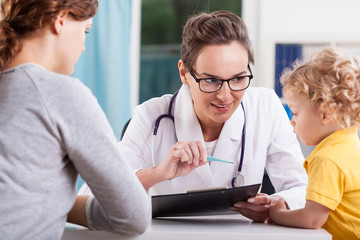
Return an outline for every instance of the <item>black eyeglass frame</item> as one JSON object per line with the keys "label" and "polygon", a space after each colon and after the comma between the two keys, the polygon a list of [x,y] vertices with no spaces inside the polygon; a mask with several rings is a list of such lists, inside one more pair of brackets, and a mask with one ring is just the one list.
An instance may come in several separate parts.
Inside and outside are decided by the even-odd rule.
{"label": "black eyeglass frame", "polygon": [[[197,78],[193,70],[194,69],[190,69],[190,73],[191,75],[198,84],[199,86],[200,91],[204,92],[205,93],[212,93],[216,92],[220,90],[224,82],[227,82],[229,87],[232,91],[242,91],[246,89],[250,86],[250,83],[253,78],[253,75],[249,64],[248,67],[250,73],[249,75],[245,75],[231,78],[226,80],[214,78]],[[201,89],[200,85],[200,81],[203,80],[210,80],[208,79],[217,80],[221,81],[221,83],[218,88],[217,90],[213,91],[205,91]],[[231,87],[229,82],[234,79],[238,78],[241,77],[249,77],[249,81],[248,85],[244,88],[236,90],[231,88]]]}

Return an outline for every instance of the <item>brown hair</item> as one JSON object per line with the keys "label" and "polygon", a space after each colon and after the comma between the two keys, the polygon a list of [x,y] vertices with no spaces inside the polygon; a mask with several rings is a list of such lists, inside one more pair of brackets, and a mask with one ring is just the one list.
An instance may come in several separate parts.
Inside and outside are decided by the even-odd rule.
{"label": "brown hair", "polygon": [[283,84],[283,92],[291,91],[301,96],[310,101],[317,110],[321,113],[331,112],[335,118],[335,121],[343,127],[348,127],[360,124],[360,59],[346,56],[339,50],[327,48],[313,56],[308,62],[296,62],[293,67],[285,70],[281,76],[281,80]]}
{"label": "brown hair", "polygon": [[1,14],[2,18],[0,22],[0,71],[4,70],[6,67],[22,49],[21,39],[29,36],[37,30],[45,27],[53,23],[60,11],[67,11],[74,19],[79,21],[88,19],[96,15],[98,4],[97,0],[1,0]]}
{"label": "brown hair", "polygon": [[254,56],[246,25],[240,17],[228,11],[216,11],[211,13],[204,13],[191,17],[187,22],[184,27],[182,36],[181,57],[185,67],[189,69],[192,68],[202,48],[210,44],[228,44],[236,40],[244,46],[248,53],[249,62],[254,63]]}

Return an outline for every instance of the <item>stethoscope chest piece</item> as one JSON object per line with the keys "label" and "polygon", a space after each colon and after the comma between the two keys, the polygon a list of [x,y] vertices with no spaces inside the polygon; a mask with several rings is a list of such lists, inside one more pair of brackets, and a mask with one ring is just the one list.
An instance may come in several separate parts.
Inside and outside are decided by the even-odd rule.
{"label": "stethoscope chest piece", "polygon": [[232,187],[239,187],[244,186],[245,182],[244,183],[244,178],[239,171],[236,175],[237,176],[233,178],[232,181]]}

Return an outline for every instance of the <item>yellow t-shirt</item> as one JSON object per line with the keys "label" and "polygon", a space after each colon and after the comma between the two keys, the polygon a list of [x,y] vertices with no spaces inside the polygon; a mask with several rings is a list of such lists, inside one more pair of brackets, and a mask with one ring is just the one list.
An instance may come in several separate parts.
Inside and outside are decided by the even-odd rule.
{"label": "yellow t-shirt", "polygon": [[304,167],[308,173],[309,179],[306,197],[307,200],[311,200],[325,206],[331,210],[328,218],[323,228],[332,234],[334,240],[344,239],[348,240],[355,239],[360,239],[360,142],[357,133],[357,126],[351,128],[343,129],[335,132],[320,142],[304,162]]}

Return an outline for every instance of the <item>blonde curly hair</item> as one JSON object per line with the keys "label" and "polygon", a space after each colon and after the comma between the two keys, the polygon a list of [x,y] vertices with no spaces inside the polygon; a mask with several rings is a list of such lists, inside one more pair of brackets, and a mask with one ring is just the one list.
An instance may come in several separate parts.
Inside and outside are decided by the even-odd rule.
{"label": "blonde curly hair", "polygon": [[360,58],[350,57],[338,50],[327,48],[316,54],[308,61],[304,62],[298,61],[290,68],[285,69],[280,78],[283,85],[283,92],[289,91],[293,91],[313,103],[314,107],[321,113],[332,113],[335,121],[343,127],[347,128],[355,125],[359,125],[360,121]]}

